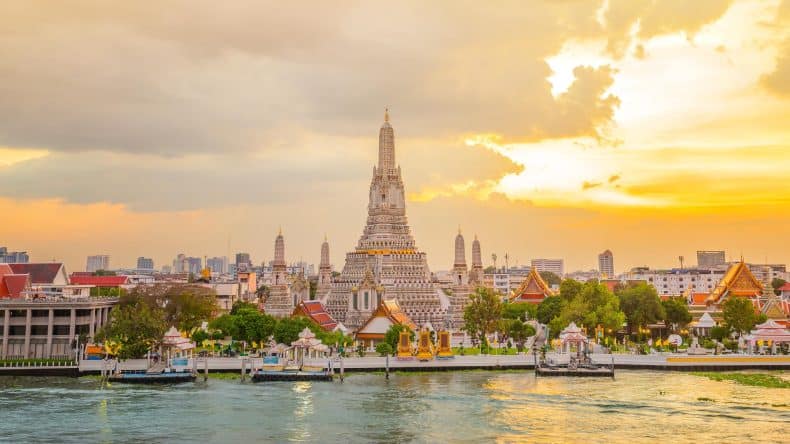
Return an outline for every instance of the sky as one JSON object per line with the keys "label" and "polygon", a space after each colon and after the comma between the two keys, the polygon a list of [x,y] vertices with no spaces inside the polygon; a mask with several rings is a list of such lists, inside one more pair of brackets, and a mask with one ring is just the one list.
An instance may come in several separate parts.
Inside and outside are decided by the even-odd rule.
{"label": "sky", "polygon": [[146,1],[133,2],[12,0],[0,3],[0,245],[29,252],[33,261],[63,260],[71,271],[83,269],[88,254],[110,254],[112,267],[133,267],[138,256],[153,257],[157,267],[170,263],[177,253],[210,257],[249,252],[256,263],[271,260],[278,228],[283,227],[287,260],[318,263],[322,239],[328,236],[333,266],[339,270],[364,228],[368,192],[384,108],[389,107],[399,162],[407,189],[407,213],[415,238],[434,271],[452,267],[454,237],[460,225],[470,252],[473,236],[479,236],[486,265],[508,253],[511,265],[537,258],[565,258],[566,271],[595,268],[600,251],[611,249],[618,273],[634,266],[673,267],[682,254],[693,265],[696,250],[721,249],[752,262],[790,263],[790,0],[578,0],[481,2],[467,1],[406,2]]}

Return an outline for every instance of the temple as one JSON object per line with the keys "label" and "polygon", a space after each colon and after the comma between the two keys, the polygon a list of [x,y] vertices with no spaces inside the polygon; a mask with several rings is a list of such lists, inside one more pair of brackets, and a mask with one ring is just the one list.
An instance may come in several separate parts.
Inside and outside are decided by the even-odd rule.
{"label": "temple", "polygon": [[554,295],[554,293],[540,275],[534,266],[527,277],[521,285],[510,297],[510,302],[525,302],[538,304],[548,297]]}
{"label": "temple", "polygon": [[752,303],[757,314],[765,314],[767,318],[782,324],[790,324],[790,304],[775,295],[770,280],[770,270],[763,270],[764,282],[760,282],[752,272],[742,258],[741,261],[731,265],[723,277],[709,294],[688,292],[684,295],[689,303],[689,310],[696,321],[694,325],[698,324],[705,314],[720,322],[722,321],[722,306],[729,298],[746,298]]}
{"label": "temple", "polygon": [[395,300],[409,317],[419,323],[431,322],[440,324],[445,321],[446,312],[450,304],[449,298],[433,283],[424,252],[420,252],[410,231],[406,216],[405,191],[400,169],[395,160],[394,132],[389,120],[389,115],[387,111],[379,133],[378,165],[374,167],[370,186],[367,222],[355,250],[346,254],[345,264],[340,274],[331,284],[331,290],[322,297],[327,309],[334,318],[351,329],[358,329],[376,310],[381,300],[388,299]]}

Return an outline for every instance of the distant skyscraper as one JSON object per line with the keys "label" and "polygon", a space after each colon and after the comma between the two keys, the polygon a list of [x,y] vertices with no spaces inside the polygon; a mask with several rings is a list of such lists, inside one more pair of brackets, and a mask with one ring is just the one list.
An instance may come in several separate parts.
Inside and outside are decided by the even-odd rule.
{"label": "distant skyscraper", "polygon": [[29,257],[27,252],[21,251],[15,251],[9,252],[7,247],[0,247],[0,263],[29,263]]}
{"label": "distant skyscraper", "polygon": [[88,256],[87,259],[86,272],[95,272],[99,270],[109,270],[109,255],[94,255],[92,256]]}
{"label": "distant skyscraper", "polygon": [[539,272],[547,271],[555,274],[561,278],[564,274],[564,259],[547,259],[539,258],[537,259],[531,259],[531,267],[535,269]]}
{"label": "distant skyscraper", "polygon": [[613,253],[608,249],[602,253],[598,255],[598,268],[601,275],[605,278],[613,278],[615,275],[613,261]]}
{"label": "distant skyscraper", "polygon": [[242,269],[249,269],[252,265],[249,253],[237,253],[236,256],[236,262],[235,262],[237,270]]}
{"label": "distant skyscraper", "polygon": [[139,270],[153,270],[154,268],[154,262],[152,258],[141,257],[137,257],[137,267],[135,267]]}
{"label": "distant skyscraper", "polygon": [[697,267],[701,269],[713,269],[723,267],[726,263],[725,255],[725,251],[714,250],[712,251],[697,251]]}
{"label": "distant skyscraper", "polygon": [[182,252],[176,256],[173,262],[173,266],[172,269],[173,273],[184,273],[189,272],[189,263],[186,256]]}
{"label": "distant skyscraper", "polygon": [[201,272],[203,267],[202,264],[202,259],[198,257],[187,257],[188,267],[188,272],[192,274],[199,275]]}
{"label": "distant skyscraper", "polygon": [[212,271],[210,272],[216,273],[223,274],[227,272],[227,261],[228,263],[227,257],[223,256],[224,257],[216,257],[208,258],[206,266]]}

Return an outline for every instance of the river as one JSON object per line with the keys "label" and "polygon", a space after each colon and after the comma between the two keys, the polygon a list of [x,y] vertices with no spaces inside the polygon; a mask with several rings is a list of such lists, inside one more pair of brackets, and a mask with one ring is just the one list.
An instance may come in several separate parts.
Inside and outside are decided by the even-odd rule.
{"label": "river", "polygon": [[349,374],[344,383],[279,382],[254,384],[220,379],[174,386],[142,386],[115,384],[102,388],[97,378],[60,378],[0,377],[0,442],[145,442],[149,443],[186,442],[352,442],[585,442],[630,443],[656,440],[676,442],[788,442],[790,431],[790,389],[752,387],[683,373],[642,371],[619,371],[615,380],[607,378],[538,378],[528,371],[467,371],[442,373],[394,374],[388,382],[382,374]]}

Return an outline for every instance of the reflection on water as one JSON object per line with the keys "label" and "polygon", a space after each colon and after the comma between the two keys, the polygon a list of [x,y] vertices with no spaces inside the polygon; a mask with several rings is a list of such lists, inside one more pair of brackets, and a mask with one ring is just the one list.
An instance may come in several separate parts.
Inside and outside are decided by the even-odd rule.
{"label": "reflection on water", "polygon": [[680,373],[620,371],[615,380],[603,378],[535,378],[531,372],[470,372],[394,375],[387,382],[382,375],[349,375],[344,383],[277,383],[255,384],[221,380],[165,387],[113,385],[104,388],[94,379],[0,377],[0,442],[125,442],[129,441],[168,442],[189,440],[195,442],[339,442],[387,441],[392,442],[634,442],[658,439],[676,442],[787,442],[790,419],[790,390],[743,386]]}

